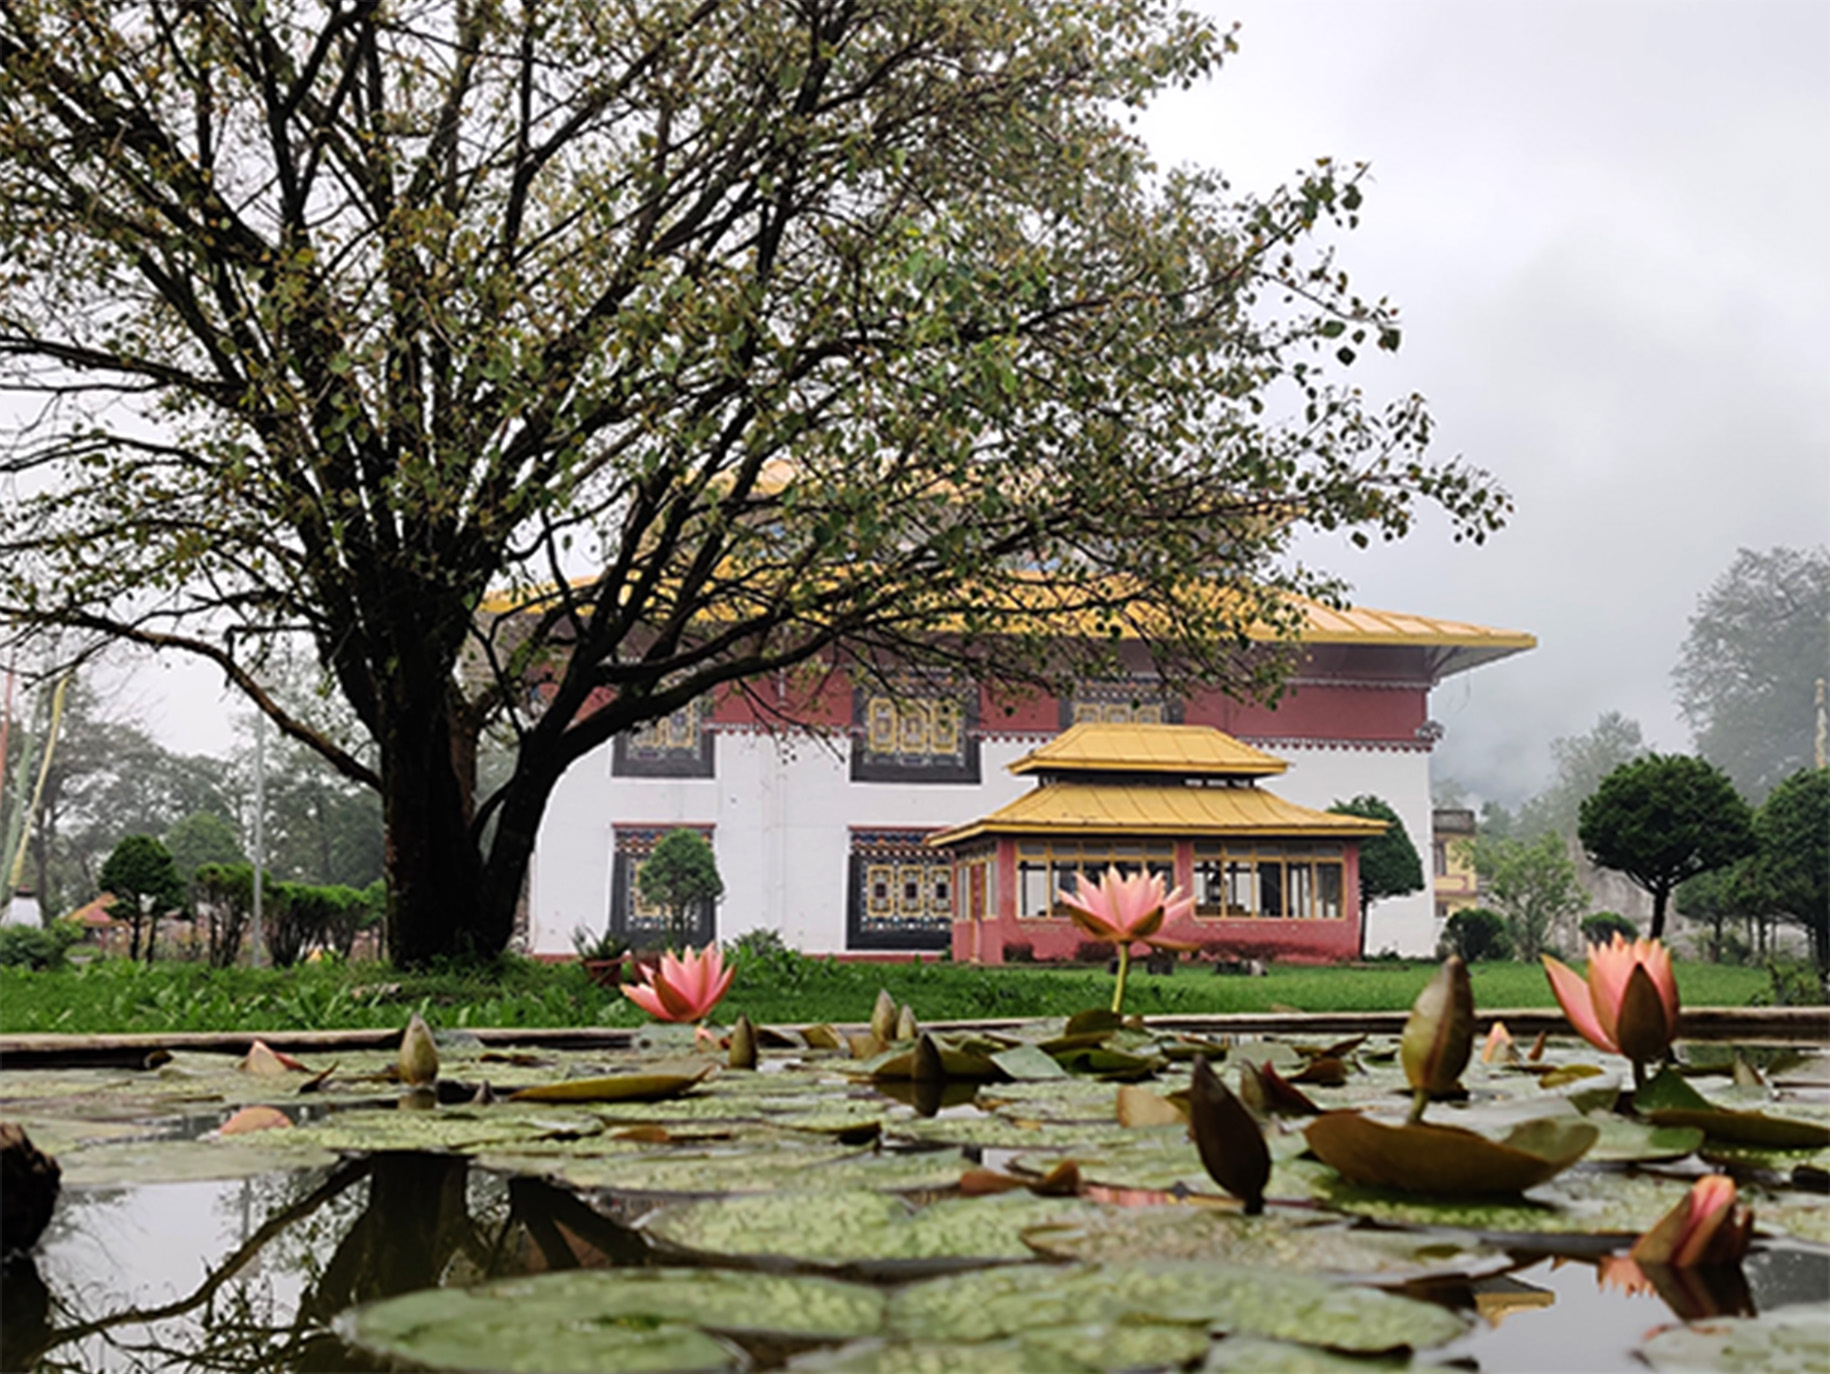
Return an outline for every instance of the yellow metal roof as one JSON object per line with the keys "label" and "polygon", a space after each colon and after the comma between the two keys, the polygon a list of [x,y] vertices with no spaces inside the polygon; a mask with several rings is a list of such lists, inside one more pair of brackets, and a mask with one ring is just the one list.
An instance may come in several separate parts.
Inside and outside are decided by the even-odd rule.
{"label": "yellow metal roof", "polygon": [[1359,607],[1335,609],[1313,601],[1300,602],[1304,613],[1304,627],[1299,638],[1306,643],[1370,643],[1432,647],[1482,647],[1503,649],[1512,652],[1536,647],[1536,637],[1524,632],[1497,629],[1467,622]]}
{"label": "yellow metal roof", "polygon": [[1311,839],[1364,839],[1387,829],[1383,821],[1319,811],[1292,803],[1254,786],[1223,787],[1066,782],[1046,783],[985,817],[961,827],[929,837],[928,844],[940,846],[987,834],[1175,836],[1185,838],[1244,837]]}
{"label": "yellow metal roof", "polygon": [[1267,776],[1287,771],[1287,762],[1244,744],[1211,726],[1171,724],[1120,724],[1087,722],[1075,725],[1012,764],[1008,771],[1020,775],[1037,772],[1155,772],[1183,776]]}

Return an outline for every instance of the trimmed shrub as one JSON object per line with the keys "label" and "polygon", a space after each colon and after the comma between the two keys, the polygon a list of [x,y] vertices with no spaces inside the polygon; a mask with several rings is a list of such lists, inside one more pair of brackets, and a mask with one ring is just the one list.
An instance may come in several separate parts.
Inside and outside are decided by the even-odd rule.
{"label": "trimmed shrub", "polygon": [[1610,943],[1616,932],[1629,942],[1638,938],[1638,928],[1634,923],[1618,913],[1610,912],[1598,912],[1584,918],[1580,924],[1580,930],[1585,943],[1592,945],[1604,945]]}
{"label": "trimmed shrub", "polygon": [[0,965],[24,967],[40,970],[62,967],[67,949],[81,939],[81,930],[74,922],[60,921],[47,926],[9,925],[0,928]]}
{"label": "trimmed shrub", "polygon": [[1003,954],[1005,962],[1031,964],[1036,962],[1036,951],[1032,942],[1011,942],[1004,945]]}
{"label": "trimmed shrub", "polygon": [[1514,955],[1514,944],[1503,916],[1489,908],[1473,907],[1456,912],[1447,919],[1438,947],[1439,958],[1457,954],[1467,963],[1510,960]]}
{"label": "trimmed shrub", "polygon": [[1115,943],[1108,941],[1082,940],[1075,946],[1073,961],[1077,963],[1094,964],[1105,964],[1114,959],[1117,953]]}

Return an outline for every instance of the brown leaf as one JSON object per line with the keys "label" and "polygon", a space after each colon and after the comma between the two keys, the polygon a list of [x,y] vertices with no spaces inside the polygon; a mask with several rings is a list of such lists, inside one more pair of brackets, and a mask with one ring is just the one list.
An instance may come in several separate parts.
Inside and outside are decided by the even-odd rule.
{"label": "brown leaf", "polygon": [[245,1107],[232,1114],[218,1130],[217,1135],[228,1136],[251,1133],[265,1130],[290,1128],[295,1124],[286,1114],[273,1107],[257,1105]]}
{"label": "brown leaf", "polygon": [[1187,1121],[1187,1113],[1170,1100],[1138,1085],[1129,1084],[1118,1087],[1116,1103],[1116,1116],[1119,1124],[1129,1128],[1171,1125]]}
{"label": "brown leaf", "polygon": [[[1279,1073],[1268,1060],[1258,1074],[1269,1112],[1278,1115],[1318,1115],[1322,1109]],[[1331,1083],[1322,1082],[1322,1086],[1337,1086]]]}
{"label": "brown leaf", "polygon": [[728,1061],[729,1067],[735,1070],[755,1070],[759,1061],[759,1052],[755,1028],[746,1014],[740,1014],[733,1028]]}
{"label": "brown leaf", "polygon": [[1204,1055],[1193,1060],[1190,1090],[1191,1126],[1205,1171],[1222,1187],[1243,1201],[1248,1216],[1263,1212],[1264,1190],[1270,1174],[1270,1156],[1258,1123],[1210,1068]]}
{"label": "brown leaf", "polygon": [[[1323,1057],[1312,1061],[1299,1073],[1286,1080],[1278,1079],[1286,1086],[1295,1083],[1307,1083],[1319,1086],[1334,1087],[1342,1086],[1347,1082],[1348,1072],[1345,1062],[1337,1058]],[[1276,1073],[1267,1061],[1266,1068],[1268,1073]]]}
{"label": "brown leaf", "polygon": [[886,989],[880,988],[875,1001],[869,1023],[869,1030],[876,1039],[886,1045],[894,1041],[898,1010],[897,1003]]}
{"label": "brown leaf", "polygon": [[259,1076],[278,1076],[294,1071],[304,1071],[304,1066],[297,1060],[273,1050],[258,1039],[253,1042],[239,1066],[242,1071]]}
{"label": "brown leaf", "polygon": [[1529,1140],[1535,1148],[1523,1149],[1459,1128],[1420,1123],[1395,1126],[1377,1122],[1351,1110],[1324,1113],[1307,1127],[1304,1135],[1313,1153],[1351,1182],[1445,1196],[1469,1196],[1520,1192],[1556,1175],[1576,1162],[1599,1139],[1599,1128],[1581,1120],[1529,1122],[1508,1139]]}

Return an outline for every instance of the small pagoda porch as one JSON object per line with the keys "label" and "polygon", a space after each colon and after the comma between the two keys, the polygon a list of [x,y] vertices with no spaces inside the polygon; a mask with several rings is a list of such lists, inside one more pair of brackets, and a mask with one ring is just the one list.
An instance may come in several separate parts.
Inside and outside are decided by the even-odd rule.
{"label": "small pagoda porch", "polygon": [[961,962],[1004,964],[1012,947],[1025,947],[1036,961],[1073,960],[1087,939],[1058,897],[1115,865],[1122,873],[1151,872],[1195,895],[1193,915],[1165,926],[1159,934],[1199,949],[1204,958],[1323,962],[1356,957],[1360,944],[1359,845],[1386,827],[1381,821],[1318,811],[1283,800],[1258,784],[1286,770],[1285,762],[1208,726],[1084,723],[1071,728],[1010,766],[1011,772],[1036,778],[1035,789],[980,820],[931,836],[927,842],[949,854],[953,869],[952,957]]}

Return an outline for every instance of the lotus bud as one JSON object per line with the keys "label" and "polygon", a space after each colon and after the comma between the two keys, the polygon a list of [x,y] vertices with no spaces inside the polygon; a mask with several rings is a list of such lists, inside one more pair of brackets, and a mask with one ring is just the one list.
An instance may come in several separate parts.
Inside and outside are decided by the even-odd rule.
{"label": "lotus bud", "polygon": [[414,1012],[402,1037],[398,1060],[398,1070],[401,1081],[414,1086],[428,1085],[437,1081],[439,1070],[439,1056],[431,1031],[420,1015]]}
{"label": "lotus bud", "polygon": [[915,1040],[920,1035],[920,1028],[911,1007],[905,1004],[900,1009],[897,1020],[893,1039],[898,1042]]}
{"label": "lotus bud", "polygon": [[1454,1091],[1473,1050],[1474,1010],[1471,984],[1466,966],[1459,956],[1451,956],[1417,998],[1401,1038],[1400,1056],[1407,1077],[1416,1094],[1410,1120],[1418,1120],[1429,1097]]}
{"label": "lotus bud", "polygon": [[911,1076],[916,1082],[943,1082],[947,1076],[940,1048],[929,1033],[923,1033],[918,1039],[914,1054]]}
{"label": "lotus bud", "polygon": [[1644,964],[1636,964],[1627,979],[1616,1019],[1616,1039],[1622,1054],[1638,1065],[1661,1059],[1670,1046],[1673,1027],[1660,993]]}
{"label": "lotus bud", "polygon": [[886,989],[879,989],[870,1019],[869,1029],[878,1040],[887,1044],[895,1038],[898,1008],[895,1000]]}
{"label": "lotus bud", "polygon": [[1678,1268],[1737,1263],[1747,1252],[1753,1218],[1750,1212],[1736,1206],[1736,1184],[1726,1175],[1709,1175],[1697,1181],[1689,1193],[1634,1244],[1629,1257],[1641,1264],[1664,1264]]}
{"label": "lotus bud", "polygon": [[757,1066],[759,1058],[757,1039],[754,1026],[746,1014],[740,1014],[733,1028],[730,1040],[729,1067],[735,1070],[754,1070]]}

